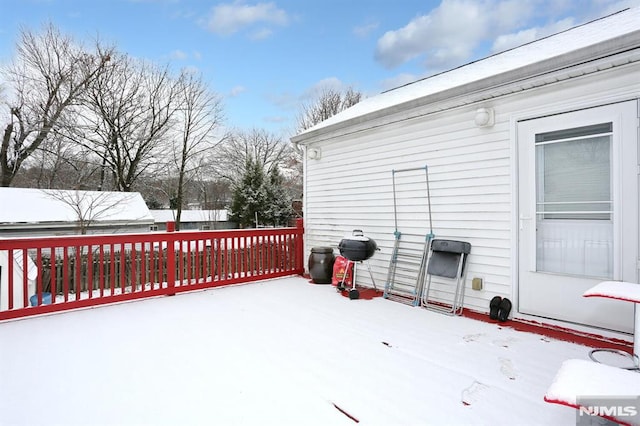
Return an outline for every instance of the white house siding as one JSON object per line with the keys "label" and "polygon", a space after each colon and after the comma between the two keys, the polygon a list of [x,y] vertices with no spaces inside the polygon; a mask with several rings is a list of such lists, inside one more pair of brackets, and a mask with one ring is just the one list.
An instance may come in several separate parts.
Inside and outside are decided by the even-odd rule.
{"label": "white house siding", "polygon": [[[473,125],[472,118],[461,122],[457,114],[443,113],[395,124],[338,139],[322,145],[322,158],[318,161],[309,160],[307,164],[306,211],[307,246],[328,245],[336,246],[342,237],[353,229],[361,229],[378,243],[381,250],[370,260],[376,283],[383,286],[394,241],[392,170],[422,167],[427,165],[429,175],[433,226],[436,237],[469,241],[472,245],[473,257],[468,269],[468,277],[481,275],[485,280],[485,290],[504,294],[509,292],[510,240],[510,160],[508,124],[504,122],[480,133]],[[413,189],[417,198],[413,204],[398,209],[402,214],[398,227],[401,232],[426,235],[429,231],[425,189],[420,173],[397,174],[397,191]],[[466,302],[479,308],[483,302],[468,293]],[[401,184],[404,177],[415,176],[415,185]],[[371,285],[368,274],[358,275],[364,284]],[[399,194],[397,199],[407,199]]]}
{"label": "white house siding", "polygon": [[[547,85],[509,94],[486,101],[410,119],[405,117],[419,115],[419,111],[406,110],[368,122],[360,121],[353,126],[310,137],[307,146],[321,149],[320,160],[307,159],[305,166],[305,204],[306,254],[315,246],[337,246],[341,238],[353,229],[361,229],[378,243],[381,250],[372,257],[370,262],[378,288],[384,285],[394,239],[392,170],[428,166],[430,183],[434,233],[436,237],[468,241],[472,246],[467,272],[465,306],[478,311],[487,311],[489,299],[495,295],[515,297],[517,274],[516,262],[517,236],[513,228],[517,222],[517,182],[516,123],[518,119],[531,118],[640,97],[640,66],[635,63],[598,72],[571,79],[548,77]],[[424,208],[417,203],[410,218],[405,219],[406,228],[400,231],[424,233],[428,231]],[[475,110],[480,106],[491,107],[495,109],[495,125],[489,128],[477,128],[473,122]],[[483,291],[471,291],[470,281],[474,276],[484,278]],[[371,285],[367,272],[359,274],[358,283]],[[416,186],[416,196],[421,197],[420,187]],[[580,76],[585,72],[577,71],[573,76]],[[378,124],[383,119],[389,124]]]}

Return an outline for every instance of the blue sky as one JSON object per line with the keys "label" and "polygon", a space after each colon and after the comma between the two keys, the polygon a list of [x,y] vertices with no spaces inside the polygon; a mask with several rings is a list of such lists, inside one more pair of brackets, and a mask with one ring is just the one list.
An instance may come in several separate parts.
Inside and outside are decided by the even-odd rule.
{"label": "blue sky", "polygon": [[197,70],[224,101],[226,122],[229,127],[242,129],[261,128],[289,138],[294,132],[296,117],[302,104],[317,96],[318,90],[327,87],[340,89],[351,86],[370,97],[385,90],[471,61],[631,6],[640,6],[640,0],[348,0],[231,0],[225,1],[175,0],[0,0],[0,62],[5,63],[11,59],[20,26],[38,30],[45,23],[52,22],[63,32],[89,44],[96,36],[130,55],[159,63],[169,62],[175,68],[188,67]]}

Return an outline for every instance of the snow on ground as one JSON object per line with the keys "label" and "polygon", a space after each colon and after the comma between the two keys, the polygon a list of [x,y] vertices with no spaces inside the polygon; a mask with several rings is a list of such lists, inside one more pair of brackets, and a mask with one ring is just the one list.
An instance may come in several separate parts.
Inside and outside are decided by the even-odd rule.
{"label": "snow on ground", "polygon": [[328,285],[315,285],[302,278],[293,277],[1,323],[0,328],[0,425],[93,425],[290,424],[347,425],[355,423],[345,412],[365,425],[514,425],[575,425],[575,409],[543,402],[543,397],[562,362],[569,358],[588,359],[589,348],[462,317],[452,317],[380,298],[369,300],[348,300]]}

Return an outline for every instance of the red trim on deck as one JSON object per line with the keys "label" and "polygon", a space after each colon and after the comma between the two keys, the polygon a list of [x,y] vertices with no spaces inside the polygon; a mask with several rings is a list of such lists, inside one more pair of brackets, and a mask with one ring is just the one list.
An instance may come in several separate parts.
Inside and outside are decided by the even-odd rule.
{"label": "red trim on deck", "polygon": [[583,332],[558,326],[519,319],[512,319],[502,322],[490,319],[488,313],[482,313],[464,309],[463,316],[477,320],[495,324],[501,327],[506,327],[521,331],[533,333],[541,335],[558,340],[580,344],[595,348],[607,348],[621,350],[631,354],[633,350],[633,344],[632,342],[619,339],[609,338],[600,335]]}
{"label": "red trim on deck", "polygon": [[[370,300],[376,297],[382,297],[384,292],[367,287],[355,286],[359,293],[359,296],[357,300]],[[341,295],[348,298],[351,287],[347,288],[347,289],[340,291]]]}
{"label": "red trim on deck", "polygon": [[[633,354],[633,342],[620,339],[610,338],[600,335],[575,330],[559,326],[520,319],[510,319],[505,322],[490,319],[489,314],[475,311],[465,308],[461,316],[480,321],[495,324],[501,327],[508,327],[519,331],[528,332],[544,336],[558,340],[579,344],[594,348],[606,348],[620,350]],[[382,296],[383,292],[379,290],[377,291],[371,288],[356,286],[360,292],[360,299],[366,300]],[[309,279],[309,283],[314,284],[308,273],[304,273],[303,277]],[[348,298],[348,291],[343,291],[342,295]]]}

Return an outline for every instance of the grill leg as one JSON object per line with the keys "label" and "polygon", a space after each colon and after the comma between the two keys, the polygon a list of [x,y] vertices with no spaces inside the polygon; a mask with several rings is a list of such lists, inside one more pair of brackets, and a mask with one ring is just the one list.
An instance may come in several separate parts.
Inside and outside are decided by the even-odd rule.
{"label": "grill leg", "polygon": [[377,291],[377,287],[375,281],[375,280],[372,273],[369,261],[367,259],[366,263],[369,274],[373,285],[375,290]]}

